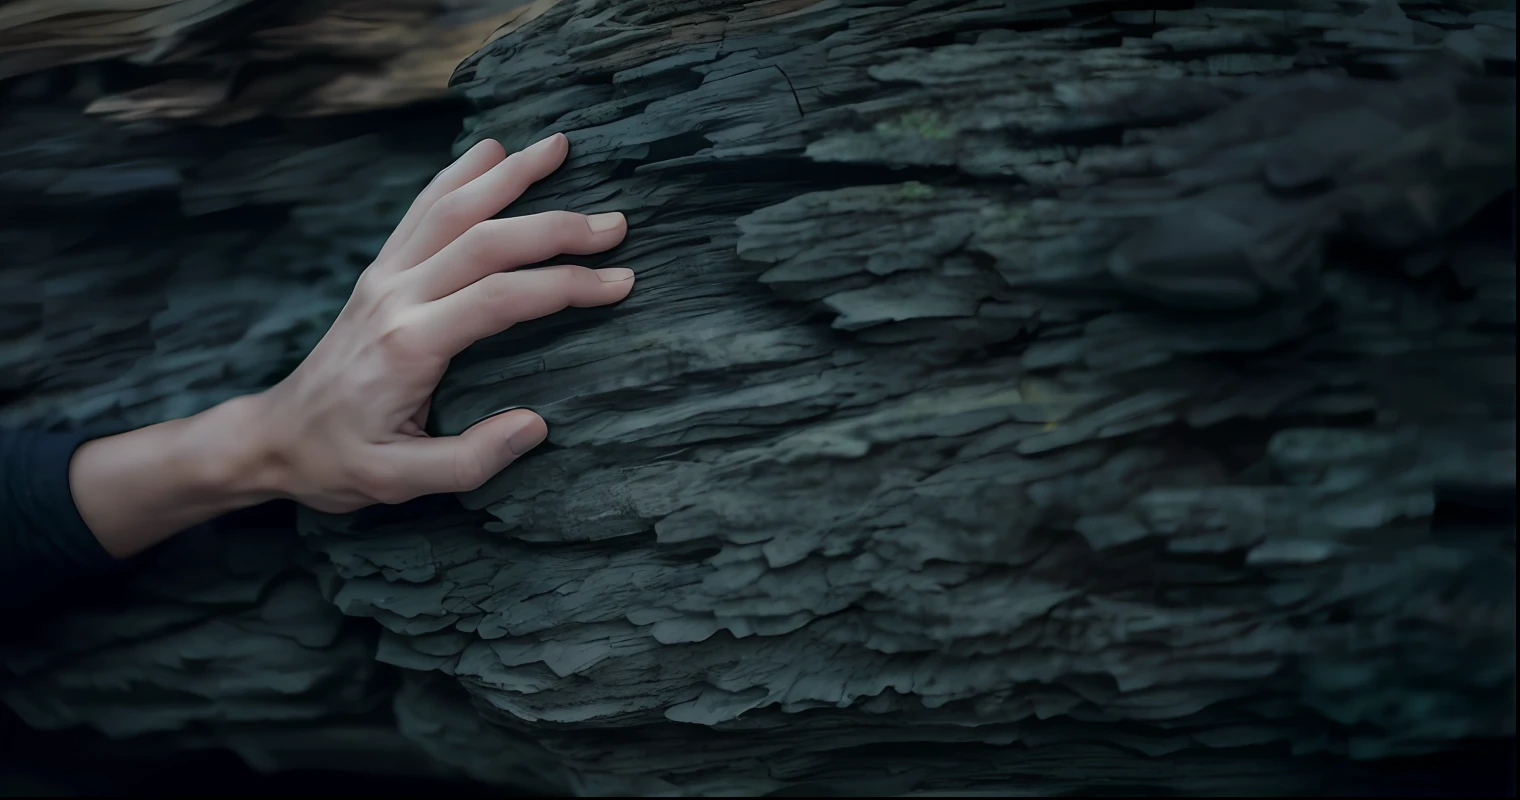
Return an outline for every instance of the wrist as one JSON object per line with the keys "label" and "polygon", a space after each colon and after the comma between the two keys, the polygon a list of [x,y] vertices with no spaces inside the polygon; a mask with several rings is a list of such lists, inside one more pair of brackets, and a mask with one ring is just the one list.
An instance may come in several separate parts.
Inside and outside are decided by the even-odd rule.
{"label": "wrist", "polygon": [[115,557],[129,557],[182,530],[229,512],[282,497],[279,464],[271,450],[262,404],[256,397],[235,399],[193,416],[87,442],[73,454],[68,475],[75,505],[85,523],[108,552]]}
{"label": "wrist", "polygon": [[232,399],[188,419],[180,437],[181,464],[187,481],[199,481],[199,492],[217,504],[219,513],[287,497],[284,462],[279,456],[264,407],[263,395],[249,395]]}

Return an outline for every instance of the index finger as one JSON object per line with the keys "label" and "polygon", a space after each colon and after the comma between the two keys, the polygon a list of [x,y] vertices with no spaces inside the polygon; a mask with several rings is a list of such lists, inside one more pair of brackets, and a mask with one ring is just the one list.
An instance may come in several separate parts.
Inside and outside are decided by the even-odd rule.
{"label": "index finger", "polygon": [[416,197],[401,221],[387,239],[375,260],[382,270],[396,271],[410,265],[401,265],[389,260],[410,238],[426,214],[439,199],[478,178],[507,157],[505,150],[498,141],[487,139],[477,143],[436,176]]}
{"label": "index finger", "polygon": [[478,340],[500,333],[516,324],[556,313],[570,307],[586,308],[613,304],[626,298],[632,289],[634,273],[626,268],[592,269],[578,266],[560,265],[512,272],[494,273],[455,293],[421,305],[416,334],[420,343],[432,353],[451,358]]}
{"label": "index finger", "polygon": [[406,242],[397,249],[395,260],[405,270],[430,258],[474,226],[491,218],[517,199],[532,185],[556,171],[568,155],[568,139],[562,134],[555,134],[521,151],[511,154],[476,178],[442,196],[430,207]]}

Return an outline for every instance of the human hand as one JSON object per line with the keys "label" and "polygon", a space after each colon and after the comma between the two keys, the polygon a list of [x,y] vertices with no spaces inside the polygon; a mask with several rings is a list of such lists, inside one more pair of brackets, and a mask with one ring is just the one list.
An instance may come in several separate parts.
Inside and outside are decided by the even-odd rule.
{"label": "human hand", "polygon": [[557,134],[509,157],[496,141],[482,141],[437,176],[419,196],[357,284],[353,295],[316,348],[286,380],[251,400],[257,434],[267,442],[266,473],[277,494],[322,511],[343,513],[377,503],[398,503],[422,495],[475,489],[547,437],[547,423],[536,413],[521,408],[482,421],[457,436],[430,438],[424,431],[431,396],[452,357],[477,340],[568,307],[593,307],[619,302],[631,292],[633,274],[629,269],[558,266],[512,271],[562,254],[589,255],[616,247],[626,236],[626,220],[619,212],[589,216],[563,211],[499,220],[491,218],[562,164],[568,153],[567,138]]}
{"label": "human hand", "polygon": [[546,423],[532,411],[516,410],[483,420],[458,436],[431,438],[424,431],[430,398],[452,357],[476,340],[566,308],[608,305],[626,297],[634,284],[631,270],[558,266],[512,271],[563,254],[592,254],[613,248],[626,236],[626,220],[618,213],[589,216],[562,211],[502,220],[490,218],[564,163],[568,140],[558,134],[510,157],[493,140],[478,144],[442,173],[420,194],[317,347],[289,377],[264,393],[236,398],[194,416],[84,442],[69,461],[69,486],[81,518],[111,556],[129,557],[178,532],[236,509],[284,497],[325,512],[346,512],[377,503],[398,503],[421,495],[472,490],[547,437]]}

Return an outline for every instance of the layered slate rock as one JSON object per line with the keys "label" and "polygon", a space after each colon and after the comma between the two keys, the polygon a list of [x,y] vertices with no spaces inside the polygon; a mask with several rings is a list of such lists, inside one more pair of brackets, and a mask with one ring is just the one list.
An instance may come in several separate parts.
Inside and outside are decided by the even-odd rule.
{"label": "layered slate rock", "polygon": [[[333,603],[384,626],[380,660],[458,681],[471,707],[442,679],[419,680],[398,700],[434,753],[484,778],[546,759],[598,787],[689,792],[1073,791],[1105,784],[1182,792],[1336,790],[1326,760],[1434,752],[1468,738],[1513,735],[1513,530],[1503,508],[1514,493],[1514,258],[1502,223],[1513,192],[1513,16],[1507,4],[1175,4],[1153,10],[1094,3],[562,3],[462,64],[454,82],[478,107],[459,149],[488,136],[515,148],[559,129],[571,136],[571,162],[509,213],[565,208],[628,213],[633,234],[609,260],[639,273],[637,291],[620,307],[555,316],[479,345],[456,360],[434,405],[437,428],[450,433],[511,404],[537,408],[550,421],[550,445],[464,500],[479,514],[417,519],[308,517],[304,531],[331,560]],[[486,739],[478,714],[502,729]]]}
{"label": "layered slate rock", "polygon": [[121,585],[105,588],[92,606],[58,620],[9,629],[2,662],[13,676],[0,691],[0,698],[23,718],[51,727],[88,725],[116,739],[176,732],[199,725],[219,726],[253,722],[312,723],[330,716],[361,715],[385,703],[390,688],[376,676],[384,670],[372,660],[373,635],[321,601],[317,587],[293,560],[295,543],[287,532],[253,527],[219,532],[219,536],[195,536],[153,554],[153,562]]}
{"label": "layered slate rock", "polygon": [[[511,13],[504,5],[417,3],[143,3],[123,12],[120,3],[51,1],[0,5],[0,151],[0,424],[111,430],[182,416],[279,380],[309,351],[341,307],[355,280],[421,187],[447,162],[462,110],[445,96],[449,70],[496,26],[480,15]],[[0,654],[0,700],[36,728],[90,730],[145,754],[178,747],[230,746],[260,768],[432,769],[398,732],[388,705],[400,680],[374,657],[376,633],[368,622],[346,618],[322,597],[288,520],[193,533],[135,564],[123,583],[89,587],[91,596],[49,597],[30,614],[10,622]],[[342,103],[322,100],[321,87],[361,83],[374,88],[368,100],[350,92]],[[197,92],[186,76],[237,84],[216,99]],[[112,42],[131,43],[130,65]],[[406,78],[386,64],[412,63]],[[455,51],[428,49],[447,39]]]}
{"label": "layered slate rock", "polygon": [[255,0],[169,0],[124,4],[107,0],[20,0],[0,9],[0,104],[0,231],[6,255],[0,335],[0,423],[141,424],[193,413],[231,395],[266,386],[284,375],[312,347],[415,194],[448,161],[447,142],[457,133],[461,111],[445,86],[454,65],[497,31],[505,33],[536,13],[520,0],[325,0],[296,4]]}
{"label": "layered slate rock", "polygon": [[[441,765],[489,781],[581,794],[1210,792],[1298,793],[1378,790],[1368,759],[1435,753],[1514,730],[1514,263],[1507,222],[1513,197],[1513,3],[1503,2],[790,2],[546,0],[522,8],[454,76],[473,108],[455,153],[488,135],[513,148],[560,129],[571,136],[571,162],[509,212],[622,210],[631,221],[628,243],[604,260],[639,272],[636,292],[617,308],[565,312],[480,344],[457,359],[435,400],[433,427],[447,434],[509,404],[535,407],[550,420],[550,443],[476,493],[341,517],[304,514],[299,555],[281,537],[189,539],[122,589],[133,599],[66,613],[9,659],[5,701],[40,726],[82,725],[163,745],[228,743],[265,768],[340,762],[395,731]],[[4,421],[137,423],[180,414],[279,378],[314,341],[403,205],[448,155],[396,115],[309,117],[305,91],[272,105],[152,100],[169,73],[119,89],[68,69],[10,87],[33,100],[5,110],[59,118],[6,148],[7,268]],[[369,769],[407,762],[393,745]]]}

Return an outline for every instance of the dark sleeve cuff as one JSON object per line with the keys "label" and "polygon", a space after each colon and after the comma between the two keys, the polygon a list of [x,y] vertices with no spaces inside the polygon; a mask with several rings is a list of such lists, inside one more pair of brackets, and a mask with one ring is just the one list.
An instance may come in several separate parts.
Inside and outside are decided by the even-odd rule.
{"label": "dark sleeve cuff", "polygon": [[73,454],[84,442],[110,434],[99,430],[64,433],[29,431],[0,431],[0,607],[25,605],[79,580],[116,571],[126,563],[108,554],[82,519],[72,496],[68,471]]}

